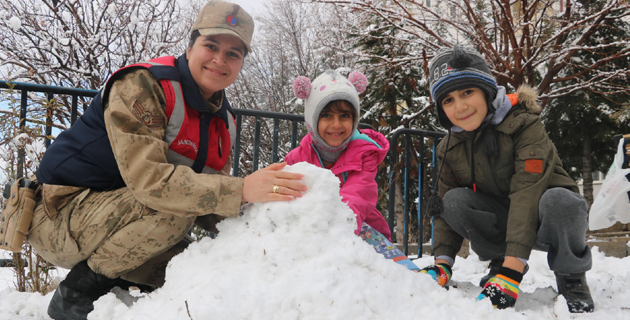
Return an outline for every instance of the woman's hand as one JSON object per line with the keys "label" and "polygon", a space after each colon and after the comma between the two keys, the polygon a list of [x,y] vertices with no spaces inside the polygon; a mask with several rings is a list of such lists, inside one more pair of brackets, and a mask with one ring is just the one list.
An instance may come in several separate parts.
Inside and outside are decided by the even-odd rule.
{"label": "woman's hand", "polygon": [[306,186],[296,181],[304,178],[303,174],[279,171],[286,166],[285,162],[282,163],[276,163],[255,172],[244,178],[244,182],[242,200],[250,203],[274,201],[290,201],[297,197],[301,197],[306,190]]}

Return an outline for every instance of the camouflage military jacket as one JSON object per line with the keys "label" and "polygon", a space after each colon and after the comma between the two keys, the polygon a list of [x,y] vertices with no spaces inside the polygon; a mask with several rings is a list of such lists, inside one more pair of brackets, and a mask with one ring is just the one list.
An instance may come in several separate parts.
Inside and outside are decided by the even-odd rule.
{"label": "camouflage military jacket", "polygon": [[[169,146],[165,138],[168,123],[165,109],[166,101],[164,91],[158,82],[147,69],[134,69],[118,77],[111,84],[103,103],[103,115],[108,139],[121,176],[126,186],[138,201],[157,211],[170,213],[183,216],[198,216],[212,213],[222,216],[235,216],[240,208],[242,195],[243,179],[228,176],[232,161],[228,159],[218,175],[202,174],[196,173],[190,166],[176,165],[168,162]],[[68,186],[44,184],[43,193],[45,205],[52,214],[72,197],[76,192],[68,192]],[[216,113],[220,108],[224,92],[219,92],[207,102],[207,109]],[[231,159],[232,148],[229,153]]]}

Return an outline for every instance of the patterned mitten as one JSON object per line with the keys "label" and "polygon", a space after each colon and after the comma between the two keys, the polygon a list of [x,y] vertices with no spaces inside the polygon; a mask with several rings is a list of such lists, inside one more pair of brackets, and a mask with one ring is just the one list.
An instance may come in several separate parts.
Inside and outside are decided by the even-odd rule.
{"label": "patterned mitten", "polygon": [[496,275],[489,279],[480,295],[478,296],[477,300],[481,300],[487,297],[489,297],[494,307],[500,309],[510,308],[514,306],[518,297],[519,291],[520,293],[519,285],[523,277],[523,275],[519,272],[505,267],[501,267]]}
{"label": "patterned mitten", "polygon": [[447,264],[443,263],[438,264],[433,266],[429,266],[424,268],[420,270],[421,273],[425,273],[431,275],[434,280],[441,286],[444,287],[449,281],[452,275],[452,271],[451,267]]}

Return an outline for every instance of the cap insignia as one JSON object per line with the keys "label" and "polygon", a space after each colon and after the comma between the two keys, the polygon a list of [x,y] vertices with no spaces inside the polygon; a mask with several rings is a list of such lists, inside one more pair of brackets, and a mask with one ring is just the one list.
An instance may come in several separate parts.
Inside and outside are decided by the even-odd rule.
{"label": "cap insignia", "polygon": [[234,27],[238,25],[238,21],[237,18],[231,15],[226,18],[226,23],[229,25]]}
{"label": "cap insignia", "polygon": [[236,5],[234,5],[234,9],[232,13],[226,17],[226,23],[231,26],[234,27],[238,25],[238,20],[236,17],[237,14],[240,9],[240,7]]}

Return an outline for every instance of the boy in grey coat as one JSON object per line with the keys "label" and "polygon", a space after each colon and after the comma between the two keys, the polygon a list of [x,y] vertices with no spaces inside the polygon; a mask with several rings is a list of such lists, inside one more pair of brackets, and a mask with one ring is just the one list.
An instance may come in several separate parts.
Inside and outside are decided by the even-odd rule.
{"label": "boy in grey coat", "polygon": [[483,289],[478,299],[489,298],[494,306],[500,309],[514,306],[520,292],[519,285],[527,269],[527,261],[532,249],[547,250],[549,267],[555,272],[559,292],[566,298],[569,310],[577,313],[594,311],[594,304],[584,275],[592,266],[590,247],[586,245],[585,236],[588,225],[587,202],[579,195],[577,186],[564,169],[554,146],[537,115],[540,111],[534,90],[527,86],[519,88],[516,94],[508,95],[504,87],[498,86],[483,58],[472,49],[456,47],[439,51],[429,64],[431,93],[437,109],[439,121],[450,132],[437,148],[440,171],[438,176],[439,194],[431,197],[429,213],[434,215],[433,251],[436,258],[434,266],[427,267],[422,271],[431,274],[442,286],[450,279],[455,258],[464,238],[470,241],[472,250],[483,260],[491,260],[489,273],[481,281],[480,285]]}

